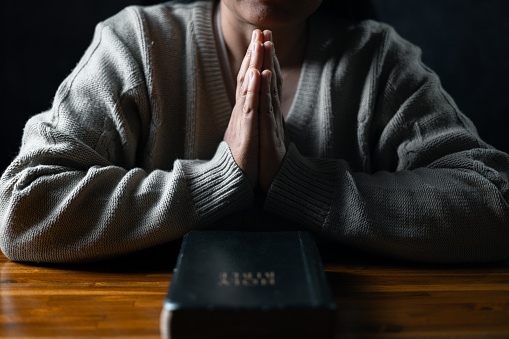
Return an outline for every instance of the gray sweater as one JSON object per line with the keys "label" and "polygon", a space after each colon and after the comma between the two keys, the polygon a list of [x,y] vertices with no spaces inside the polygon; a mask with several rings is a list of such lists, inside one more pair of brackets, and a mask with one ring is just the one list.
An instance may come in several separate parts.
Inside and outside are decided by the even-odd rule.
{"label": "gray sweater", "polygon": [[[59,88],[51,109],[28,120],[20,152],[0,180],[0,247],[10,260],[44,262],[72,262],[98,260],[169,242],[194,229],[205,228],[229,216],[242,228],[249,210],[254,204],[254,195],[245,176],[237,166],[223,137],[232,109],[220,67],[213,28],[212,1],[196,1],[189,4],[159,5],[151,8],[131,7],[97,26],[93,42],[75,69]],[[310,42],[294,102],[286,121],[293,141],[260,211],[268,219],[282,219],[343,244],[394,257],[426,262],[477,262],[509,257],[508,156],[481,141],[472,125],[443,90],[436,75],[420,62],[420,50],[400,37],[390,27],[373,21],[357,23],[329,20],[317,13],[309,21]]]}

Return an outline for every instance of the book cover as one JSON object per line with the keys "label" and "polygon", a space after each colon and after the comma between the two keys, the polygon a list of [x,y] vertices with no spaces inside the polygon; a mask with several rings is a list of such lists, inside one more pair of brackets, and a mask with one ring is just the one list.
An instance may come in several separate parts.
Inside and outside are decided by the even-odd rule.
{"label": "book cover", "polygon": [[309,234],[301,231],[282,232],[192,231],[185,236],[161,314],[161,333],[164,338],[178,339],[209,338],[332,338],[335,306],[323,269],[318,249]]}

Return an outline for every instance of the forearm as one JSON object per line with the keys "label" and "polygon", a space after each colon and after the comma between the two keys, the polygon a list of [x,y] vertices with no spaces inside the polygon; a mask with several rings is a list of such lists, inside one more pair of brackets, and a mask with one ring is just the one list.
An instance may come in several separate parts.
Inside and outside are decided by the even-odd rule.
{"label": "forearm", "polygon": [[[506,244],[509,237],[509,208],[507,202],[507,186],[503,187],[503,178],[486,178],[479,171],[445,167],[445,160],[439,168],[421,168],[413,171],[383,172],[373,174],[353,173],[344,161],[336,160],[303,158],[293,145],[266,199],[266,209],[297,222],[340,243],[365,249],[380,254],[407,260],[427,262],[478,262],[504,259],[509,255]],[[452,158],[451,164],[459,165]]]}
{"label": "forearm", "polygon": [[129,170],[115,166],[92,166],[84,171],[58,166],[41,165],[25,168],[16,173],[16,160],[3,176],[0,186],[2,201],[1,245],[3,253],[12,260],[43,262],[74,262],[98,260],[131,252],[176,239],[196,227],[205,225],[225,215],[248,207],[252,202],[252,194],[248,183],[241,171],[236,167],[226,144],[221,144],[214,158],[208,161],[186,160],[177,160],[172,171],[158,170],[147,172],[139,168]]}

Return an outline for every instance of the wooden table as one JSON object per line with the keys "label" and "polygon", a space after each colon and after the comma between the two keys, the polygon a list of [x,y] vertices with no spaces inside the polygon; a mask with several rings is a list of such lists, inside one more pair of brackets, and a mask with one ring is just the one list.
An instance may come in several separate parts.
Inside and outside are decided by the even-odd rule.
{"label": "wooden table", "polygon": [[[432,337],[509,338],[509,262],[475,266],[421,266],[394,262],[350,251],[344,252],[324,251],[323,256],[327,277],[331,285],[338,308],[338,338],[394,337],[401,338]],[[0,253],[0,338],[43,337],[51,338],[68,337],[100,337],[159,338],[159,318],[163,299],[169,283],[179,247],[177,243],[110,261],[84,265],[50,265],[38,266],[11,262]]]}

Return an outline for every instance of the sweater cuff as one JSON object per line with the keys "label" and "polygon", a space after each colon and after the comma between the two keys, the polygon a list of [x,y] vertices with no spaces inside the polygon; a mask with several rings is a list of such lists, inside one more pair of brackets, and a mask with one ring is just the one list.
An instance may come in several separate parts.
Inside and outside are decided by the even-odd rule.
{"label": "sweater cuff", "polygon": [[182,167],[194,206],[199,216],[199,226],[203,226],[214,222],[228,215],[248,208],[252,206],[254,201],[253,193],[248,180],[242,171],[237,165],[230,151],[228,144],[223,141],[220,144],[213,158],[209,161],[187,160],[182,160]]}
{"label": "sweater cuff", "polygon": [[284,159],[266,197],[264,207],[266,211],[296,222],[301,225],[316,231],[320,231],[326,223],[329,213],[334,194],[335,184],[339,169],[336,161],[325,159],[318,159],[306,158],[301,155],[294,144],[290,144]]}

